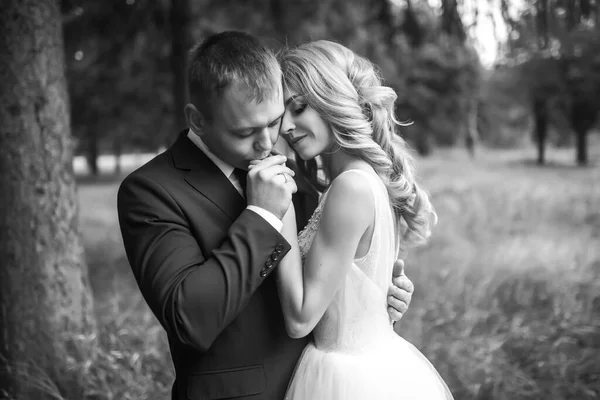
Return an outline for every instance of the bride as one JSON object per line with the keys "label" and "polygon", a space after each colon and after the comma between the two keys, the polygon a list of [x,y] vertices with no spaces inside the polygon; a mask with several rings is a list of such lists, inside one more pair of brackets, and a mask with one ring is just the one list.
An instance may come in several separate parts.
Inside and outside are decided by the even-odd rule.
{"label": "bride", "polygon": [[[293,207],[284,218],[283,234],[292,245],[292,250],[281,262],[276,274],[288,334],[295,339],[313,333],[314,341],[305,348],[287,392],[286,399],[453,399],[450,391],[431,363],[413,346],[394,332],[386,310],[386,293],[392,273],[391,269],[400,247],[426,241],[437,218],[427,194],[416,184],[412,158],[403,140],[395,132],[394,102],[397,96],[393,89],[383,86],[374,64],[339,44],[327,41],[316,41],[284,52],[281,57],[286,105],[280,133],[307,165],[320,155],[329,185],[321,197],[319,204],[306,228],[297,236]],[[314,167],[311,176],[317,184]]]}

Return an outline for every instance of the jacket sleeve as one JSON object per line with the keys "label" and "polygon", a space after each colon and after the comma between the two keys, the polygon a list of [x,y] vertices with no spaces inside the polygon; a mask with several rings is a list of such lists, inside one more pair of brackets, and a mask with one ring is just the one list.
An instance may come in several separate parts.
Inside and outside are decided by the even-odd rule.
{"label": "jacket sleeve", "polygon": [[281,234],[256,213],[246,209],[230,227],[223,243],[209,254],[203,254],[196,238],[191,234],[186,217],[169,193],[156,181],[140,176],[130,175],[120,186],[117,199],[119,223],[128,259],[143,296],[153,312],[171,337],[201,351],[206,351],[218,336],[236,317],[249,301],[252,295],[288,251],[290,247]]}

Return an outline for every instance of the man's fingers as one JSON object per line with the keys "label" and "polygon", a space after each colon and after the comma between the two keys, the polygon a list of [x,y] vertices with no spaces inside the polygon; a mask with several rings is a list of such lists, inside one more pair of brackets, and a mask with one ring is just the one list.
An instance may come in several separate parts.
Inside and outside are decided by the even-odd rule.
{"label": "man's fingers", "polygon": [[401,276],[394,277],[392,281],[393,283],[393,287],[396,289],[400,289],[399,291],[403,290],[411,294],[414,292],[414,286],[411,280],[406,277],[406,275],[399,275]]}
{"label": "man's fingers", "polygon": [[404,273],[404,260],[399,259],[394,263],[393,272],[393,277],[397,277],[403,275]]}
{"label": "man's fingers", "polygon": [[404,289],[399,288],[395,286],[391,286],[388,292],[388,296],[404,303],[409,304],[412,298],[412,293],[407,291]]}
{"label": "man's fingers", "polygon": [[[256,174],[260,175],[261,178],[266,181],[274,178],[275,176],[280,175],[287,174],[288,181],[295,175],[294,171],[289,168],[286,165],[283,164],[279,165],[274,165],[267,168],[263,168],[257,171]],[[254,173],[260,166],[255,166],[251,171]]]}
{"label": "man's fingers", "polygon": [[408,310],[408,304],[395,298],[390,296],[388,299],[388,305],[399,312],[403,314]]}
{"label": "man's fingers", "polygon": [[403,314],[397,311],[392,307],[388,307],[388,313],[392,321],[396,322],[402,319]]}
{"label": "man's fingers", "polygon": [[251,161],[251,165],[254,165],[253,170],[259,171],[263,169],[271,167],[277,165],[283,164],[285,163],[287,159],[285,156],[281,155],[273,155],[275,156],[268,157],[257,162]]}

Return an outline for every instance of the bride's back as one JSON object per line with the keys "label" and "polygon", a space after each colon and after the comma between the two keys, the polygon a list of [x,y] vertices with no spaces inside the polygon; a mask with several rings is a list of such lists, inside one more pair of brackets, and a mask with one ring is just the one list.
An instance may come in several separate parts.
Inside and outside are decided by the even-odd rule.
{"label": "bride's back", "polygon": [[[392,328],[387,311],[387,291],[391,281],[392,267],[395,260],[394,219],[386,188],[376,173],[355,169],[343,172],[356,175],[356,179],[371,187],[373,195],[375,208],[373,233],[369,250],[364,256],[355,259],[349,273],[320,321],[313,332],[316,347],[325,351],[335,351],[348,353],[359,352],[369,346],[376,344],[378,336],[388,334]],[[299,235],[300,250],[303,255],[307,254],[318,228],[320,216],[327,198],[327,191],[323,196],[315,213],[304,230]],[[370,210],[356,210],[356,212],[367,212]]]}

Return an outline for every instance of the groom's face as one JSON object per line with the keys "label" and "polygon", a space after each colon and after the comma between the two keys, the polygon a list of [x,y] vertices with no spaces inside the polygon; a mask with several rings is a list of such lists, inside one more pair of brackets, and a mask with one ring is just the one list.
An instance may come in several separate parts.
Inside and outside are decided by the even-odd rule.
{"label": "groom's face", "polygon": [[237,168],[247,169],[248,163],[253,160],[262,159],[268,156],[278,138],[280,123],[284,113],[283,92],[281,85],[269,96],[261,102],[251,98],[249,88],[243,84],[235,83],[226,88],[220,101],[215,104],[211,119],[203,124],[201,136],[203,140],[212,152],[222,160]]}

